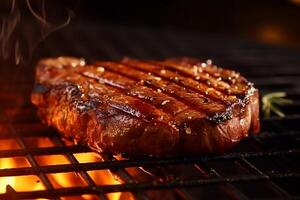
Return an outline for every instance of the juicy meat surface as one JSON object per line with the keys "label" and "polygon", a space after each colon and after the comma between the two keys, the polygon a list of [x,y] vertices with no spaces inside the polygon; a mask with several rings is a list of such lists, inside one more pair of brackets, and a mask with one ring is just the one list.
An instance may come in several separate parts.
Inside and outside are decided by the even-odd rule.
{"label": "juicy meat surface", "polygon": [[32,103],[37,106],[39,115],[44,123],[57,129],[63,136],[80,142],[99,152],[124,153],[128,155],[151,155],[158,156],[192,154],[222,153],[247,136],[249,132],[258,133],[260,127],[259,118],[259,101],[258,90],[249,82],[237,72],[217,67],[209,60],[205,62],[195,59],[186,58],[168,59],[163,61],[149,60],[139,60],[126,58],[120,61],[98,61],[87,65],[83,59],[64,57],[42,59],[38,64],[36,70],[36,84],[31,96]]}

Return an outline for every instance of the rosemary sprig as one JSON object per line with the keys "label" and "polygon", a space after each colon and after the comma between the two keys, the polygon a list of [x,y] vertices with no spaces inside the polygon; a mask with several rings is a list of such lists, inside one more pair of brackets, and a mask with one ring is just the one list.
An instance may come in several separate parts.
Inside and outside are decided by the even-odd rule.
{"label": "rosemary sprig", "polygon": [[285,96],[286,98],[286,93],[284,92],[272,92],[274,93],[269,93],[264,95],[262,98],[262,108],[263,114],[265,118],[269,118],[272,112],[280,117],[284,117],[286,115],[280,110],[279,106],[287,105],[288,104],[292,104],[293,102],[292,100],[284,98]]}

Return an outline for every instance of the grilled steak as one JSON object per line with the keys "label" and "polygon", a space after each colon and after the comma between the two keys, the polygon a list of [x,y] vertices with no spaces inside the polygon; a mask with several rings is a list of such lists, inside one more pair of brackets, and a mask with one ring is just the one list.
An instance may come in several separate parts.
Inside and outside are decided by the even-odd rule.
{"label": "grilled steak", "polygon": [[65,57],[43,59],[37,64],[36,75],[36,85],[31,97],[32,103],[37,106],[39,115],[43,122],[55,128],[65,137],[70,138],[87,145],[96,151],[116,153],[124,153],[130,155],[153,155],[158,156],[188,154],[221,153],[227,150],[251,132],[255,133],[259,132],[259,99],[257,89],[237,72],[217,67],[209,60],[205,62],[190,58],[168,59],[163,61],[149,60],[145,61],[126,58],[119,62],[107,61],[98,61],[87,65],[83,59]]}

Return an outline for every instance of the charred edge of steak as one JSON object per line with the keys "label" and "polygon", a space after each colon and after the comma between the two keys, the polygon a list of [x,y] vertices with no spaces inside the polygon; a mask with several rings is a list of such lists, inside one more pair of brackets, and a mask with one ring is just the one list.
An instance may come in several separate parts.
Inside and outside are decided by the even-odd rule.
{"label": "charred edge of steak", "polygon": [[248,89],[244,98],[240,99],[238,98],[237,102],[236,102],[232,104],[226,108],[225,112],[219,113],[214,114],[212,117],[208,117],[207,119],[215,123],[222,123],[228,120],[232,119],[233,115],[233,110],[235,106],[239,106],[244,107],[248,104],[251,97],[257,89],[255,87],[254,89],[254,84],[252,82],[248,82],[248,85],[249,89]]}

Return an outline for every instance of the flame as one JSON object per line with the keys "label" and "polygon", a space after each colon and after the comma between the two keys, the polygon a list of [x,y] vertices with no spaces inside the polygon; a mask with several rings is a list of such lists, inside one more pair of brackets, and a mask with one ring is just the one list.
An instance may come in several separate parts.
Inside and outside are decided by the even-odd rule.
{"label": "flame", "polygon": [[[37,191],[46,189],[39,177],[35,175],[28,175],[24,176],[18,176],[0,177],[0,194],[6,192],[8,184],[17,192],[28,191]],[[82,187],[87,186],[87,183],[83,179],[79,173],[71,172],[47,174],[47,176],[54,188]],[[88,175],[92,178],[96,185],[108,185],[121,184],[121,182],[112,175],[109,170],[97,170],[93,171],[87,171]],[[64,155],[56,154],[58,155],[42,155],[34,156],[34,158],[40,166],[59,165],[64,164],[70,164],[69,159]],[[18,168],[25,167],[30,167],[30,164],[25,157],[12,157],[8,158],[0,158],[0,169]],[[96,153],[89,152],[87,153],[78,153],[74,154],[74,158],[80,163],[99,162],[103,162],[102,157]],[[26,138],[25,143],[31,147],[50,147],[54,145],[49,138],[35,137],[33,138]],[[130,193],[118,192],[106,194],[109,200],[125,200],[134,199]],[[0,150],[20,149],[20,147],[14,139],[9,139],[1,141]],[[98,199],[95,195],[87,194],[75,197],[71,196],[61,197],[62,200],[71,199],[89,199],[87,200]],[[72,145],[69,142],[68,145]]]}
{"label": "flame", "polygon": [[[120,184],[120,182],[116,179],[114,179],[112,174],[111,174],[109,170],[99,170],[95,171],[89,171],[88,173],[92,178],[98,186],[99,185],[116,184]],[[76,159],[81,163],[96,162],[102,162],[103,160],[99,154],[98,154],[90,152],[86,153],[81,153],[73,155],[77,158]],[[118,192],[116,193],[111,193],[107,194],[108,198],[113,200],[117,200],[120,199],[121,193],[122,192]]]}
{"label": "flame", "polygon": [[[16,176],[0,177],[0,193],[5,193],[6,191],[6,187],[9,185],[13,187],[15,191],[35,191],[45,189],[38,177],[34,175],[30,175],[26,176]],[[11,158],[0,158],[0,169],[20,168],[21,167],[29,167],[30,165],[24,157],[15,157]],[[6,141],[1,141],[1,146],[0,150],[9,149],[18,149],[19,147],[15,141],[13,140],[4,140]],[[30,187],[27,186],[29,185]]]}

